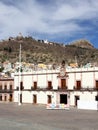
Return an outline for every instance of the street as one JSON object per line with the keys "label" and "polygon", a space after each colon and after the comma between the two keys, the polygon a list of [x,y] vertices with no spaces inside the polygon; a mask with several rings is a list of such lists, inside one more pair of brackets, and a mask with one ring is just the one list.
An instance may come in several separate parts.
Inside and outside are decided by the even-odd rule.
{"label": "street", "polygon": [[76,108],[72,108],[68,110],[47,110],[45,105],[39,105],[27,104],[23,104],[20,106],[19,107],[17,103],[0,103],[0,130],[21,130],[98,130],[98,113],[97,111],[87,110],[80,110]]}

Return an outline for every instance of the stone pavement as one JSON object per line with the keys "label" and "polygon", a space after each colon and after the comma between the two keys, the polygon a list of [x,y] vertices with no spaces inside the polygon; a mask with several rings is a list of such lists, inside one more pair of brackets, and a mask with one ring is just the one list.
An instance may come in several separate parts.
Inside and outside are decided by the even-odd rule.
{"label": "stone pavement", "polygon": [[20,106],[17,105],[19,104],[11,103],[0,103],[0,130],[98,130],[98,113],[97,111],[87,110],[79,110],[75,108],[72,108],[68,110],[47,110],[45,105],[40,105],[24,104]]}

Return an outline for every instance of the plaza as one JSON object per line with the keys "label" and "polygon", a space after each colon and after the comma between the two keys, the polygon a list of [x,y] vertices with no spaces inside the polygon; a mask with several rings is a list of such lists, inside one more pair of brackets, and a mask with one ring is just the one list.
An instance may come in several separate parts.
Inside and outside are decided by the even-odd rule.
{"label": "plaza", "polygon": [[20,105],[20,106],[16,103],[0,103],[0,130],[21,130],[98,130],[98,111],[94,110],[83,110],[75,108],[71,108],[68,110],[47,110],[45,105],[41,105],[25,104]]}

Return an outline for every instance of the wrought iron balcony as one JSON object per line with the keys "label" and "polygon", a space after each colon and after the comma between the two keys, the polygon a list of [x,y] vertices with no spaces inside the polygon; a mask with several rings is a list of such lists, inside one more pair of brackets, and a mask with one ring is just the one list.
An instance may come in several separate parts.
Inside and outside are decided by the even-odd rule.
{"label": "wrought iron balcony", "polygon": [[88,87],[90,86],[84,87],[75,87],[74,85],[73,90],[74,91],[98,91],[98,88],[96,87]]}
{"label": "wrought iron balcony", "polygon": [[14,90],[12,89],[0,89],[0,93],[13,93]]}

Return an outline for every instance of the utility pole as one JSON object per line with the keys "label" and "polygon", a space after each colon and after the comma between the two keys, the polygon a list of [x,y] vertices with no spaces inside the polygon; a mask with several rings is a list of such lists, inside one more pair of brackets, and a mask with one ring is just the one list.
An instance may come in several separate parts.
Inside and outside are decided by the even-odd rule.
{"label": "utility pole", "polygon": [[19,57],[19,86],[18,99],[18,104],[20,107],[21,103],[21,85],[20,87],[21,83],[21,66],[22,68],[21,63],[21,44],[20,44]]}

